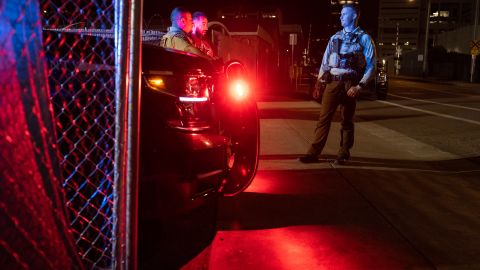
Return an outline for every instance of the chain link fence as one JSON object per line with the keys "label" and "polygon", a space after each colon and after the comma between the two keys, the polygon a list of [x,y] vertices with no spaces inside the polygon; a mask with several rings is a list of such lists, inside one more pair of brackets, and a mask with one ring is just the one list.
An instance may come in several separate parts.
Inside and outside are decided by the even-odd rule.
{"label": "chain link fence", "polygon": [[86,267],[92,269],[112,268],[114,264],[114,232],[117,220],[114,212],[115,200],[114,192],[115,122],[116,110],[115,87],[115,57],[113,32],[114,24],[114,1],[90,0],[41,0],[41,11],[43,18],[43,34],[50,90],[50,97],[54,112],[58,152],[70,226],[81,257]]}
{"label": "chain link fence", "polygon": [[[0,269],[134,269],[136,260],[136,139],[134,133],[139,129],[136,120],[138,105],[128,104],[127,97],[138,101],[138,81],[133,80],[139,75],[139,46],[130,47],[129,40],[139,40],[137,31],[123,31],[131,25],[140,30],[141,9],[133,9],[139,1],[26,0],[12,1],[0,0],[0,238]],[[137,64],[137,68],[125,68],[132,62]]]}
{"label": "chain link fence", "polygon": [[53,127],[46,83],[45,65],[43,55],[41,24],[39,3],[35,0],[26,0],[8,1],[0,0],[0,211],[0,269],[83,269],[83,263],[79,260],[67,221],[56,156]]}

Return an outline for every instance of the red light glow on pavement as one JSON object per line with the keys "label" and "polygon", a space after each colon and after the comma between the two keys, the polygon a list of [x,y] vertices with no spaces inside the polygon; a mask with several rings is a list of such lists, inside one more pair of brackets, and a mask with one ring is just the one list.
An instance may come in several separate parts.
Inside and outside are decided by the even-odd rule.
{"label": "red light glow on pavement", "polygon": [[[272,174],[259,173],[252,182],[250,186],[244,192],[249,192],[267,194],[305,194],[318,193],[327,188],[326,186],[319,184],[319,179],[305,177],[300,181],[290,181],[282,175],[277,175],[273,178]],[[311,188],[312,185],[316,185],[314,189]],[[298,172],[299,174],[303,174],[302,172]],[[305,174],[309,174],[306,171]]]}
{"label": "red light glow on pavement", "polygon": [[213,270],[222,269],[236,270],[245,269],[270,269],[274,270],[291,269],[338,269],[342,270],[373,269],[395,269],[428,268],[428,265],[418,253],[371,208],[334,170],[325,168],[314,171],[310,170],[287,171],[283,170],[259,171],[251,185],[246,191],[236,197],[223,200],[219,215],[218,226],[219,230],[211,246],[209,269]]}
{"label": "red light glow on pavement", "polygon": [[[235,231],[220,231],[215,238],[212,248],[209,269],[213,270],[222,269],[273,269],[277,270],[304,269],[346,269],[350,270],[361,269],[405,269],[401,262],[408,260],[402,252],[379,241],[374,232],[367,232],[353,226],[293,226],[289,227],[261,230]],[[372,235],[366,239],[365,235]]]}

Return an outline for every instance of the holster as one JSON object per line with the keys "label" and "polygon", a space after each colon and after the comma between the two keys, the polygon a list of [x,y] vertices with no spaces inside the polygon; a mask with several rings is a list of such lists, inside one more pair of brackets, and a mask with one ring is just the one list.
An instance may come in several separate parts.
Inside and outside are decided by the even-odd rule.
{"label": "holster", "polygon": [[325,89],[326,85],[326,83],[320,80],[317,80],[315,84],[315,90],[319,90],[321,91]]}
{"label": "holster", "polygon": [[319,81],[325,84],[327,84],[331,83],[332,79],[332,76],[330,72],[329,71],[325,71],[327,72],[324,72],[320,79],[320,80],[316,81],[318,82]]}
{"label": "holster", "polygon": [[[317,80],[314,87],[313,97],[314,99],[318,99],[320,100],[326,88],[326,83],[320,80]],[[316,92],[318,93],[315,93]]]}

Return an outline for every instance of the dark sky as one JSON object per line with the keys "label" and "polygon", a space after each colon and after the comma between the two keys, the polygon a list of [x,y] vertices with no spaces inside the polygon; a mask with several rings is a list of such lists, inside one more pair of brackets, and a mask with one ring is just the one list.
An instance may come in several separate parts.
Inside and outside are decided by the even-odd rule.
{"label": "dark sky", "polygon": [[[292,24],[302,24],[305,33],[308,31],[308,25],[312,23],[313,32],[317,32],[322,30],[326,23],[328,8],[330,4],[330,0],[300,0],[290,1],[268,0],[237,0],[232,4],[233,1],[222,0],[174,0],[168,1],[144,0],[144,17],[146,21],[154,13],[159,14],[168,20],[169,14],[173,7],[178,6],[183,6],[193,11],[201,10],[207,13],[211,20],[216,20],[216,13],[220,8],[229,7],[257,8],[268,7],[278,7],[282,10],[284,19],[283,23]],[[374,36],[377,28],[378,8],[378,0],[364,0],[360,2],[360,8],[362,13],[360,25]]]}

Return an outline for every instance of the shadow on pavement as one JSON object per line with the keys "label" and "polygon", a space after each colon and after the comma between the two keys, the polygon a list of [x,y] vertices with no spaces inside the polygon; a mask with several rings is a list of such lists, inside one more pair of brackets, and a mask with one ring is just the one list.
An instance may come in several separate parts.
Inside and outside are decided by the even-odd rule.
{"label": "shadow on pavement", "polygon": [[[226,197],[221,199],[221,204],[219,230],[246,230],[275,228],[298,225],[313,225],[356,224],[361,226],[367,219],[361,209],[368,206],[359,204],[350,200],[350,196],[358,196],[347,184],[341,184],[337,181],[342,180],[344,172],[349,172],[351,177],[368,178],[368,173],[377,172],[378,178],[391,179],[399,178],[399,175],[405,176],[413,173],[443,175],[464,173],[466,178],[473,177],[480,174],[480,157],[440,161],[415,161],[388,159],[362,158],[353,157],[345,166],[334,166],[330,169],[292,170],[259,171],[252,188],[234,198]],[[281,160],[296,159],[296,155],[263,155],[260,160]],[[324,156],[318,163],[329,162],[335,158],[332,156]],[[346,198],[337,195],[345,192],[349,193]],[[344,190],[337,193],[339,185],[343,186]],[[259,189],[261,192],[251,192]],[[356,208],[360,211],[351,211]],[[344,214],[349,211],[349,215]]]}
{"label": "shadow on pavement", "polygon": [[[205,205],[189,214],[175,217],[171,217],[167,220],[140,220],[138,233],[139,237],[138,260],[138,269],[179,269],[190,261],[207,248],[211,243],[216,233],[216,225],[217,205],[215,200],[211,200],[209,204]],[[200,265],[209,262],[199,262]]]}
{"label": "shadow on pavement", "polygon": [[[376,166],[378,169],[385,168],[390,168],[393,170],[398,170],[405,169],[415,171],[421,171],[443,173],[455,173],[465,171],[480,171],[480,157],[473,157],[449,160],[426,161],[410,160],[384,159],[357,157],[353,156],[350,161],[346,165],[349,167],[366,167],[374,169]],[[337,168],[342,168],[342,166],[338,166]]]}
{"label": "shadow on pavement", "polygon": [[[295,108],[289,109],[285,108],[263,109],[259,110],[260,119],[287,119],[306,120],[317,121],[319,117],[320,111],[320,107],[316,108],[303,109]],[[355,122],[359,123],[362,122],[367,122],[383,120],[399,119],[403,119],[419,117],[424,116],[420,113],[414,113],[407,115],[400,115],[395,113],[379,115],[374,113],[370,114],[365,113],[366,109],[357,109],[362,113],[361,117],[356,117]],[[341,122],[341,115],[339,110],[337,110],[332,121],[333,122]]]}
{"label": "shadow on pavement", "polygon": [[[341,249],[333,251],[343,255],[343,249],[356,244],[365,258],[378,257],[390,262],[395,259],[394,267],[381,267],[389,264],[377,261],[376,268],[360,267],[354,269],[413,269],[412,265],[424,269],[434,269],[438,266],[453,267],[458,266],[462,269],[477,269],[479,264],[478,258],[480,234],[477,229],[480,223],[478,215],[479,202],[480,157],[462,159],[422,162],[389,159],[355,158],[345,166],[300,170],[259,170],[251,187],[235,198],[226,197],[221,200],[218,226],[221,237],[218,241],[216,251],[227,254],[236,248],[238,242],[255,254],[276,249],[268,246],[264,247],[263,242],[267,241],[283,243],[283,238],[275,238],[286,234],[292,237],[289,241],[313,244],[310,249],[315,250],[316,257],[326,255],[326,249],[318,249],[318,244],[324,244],[326,248]],[[346,238],[331,240],[332,232],[346,232],[350,232]],[[268,264],[251,254],[251,263],[258,266]],[[291,155],[278,156],[270,155],[266,159],[291,159]],[[358,266],[365,262],[345,255],[348,261],[354,261]],[[458,173],[464,178],[459,182]],[[235,258],[230,256],[226,263]]]}

